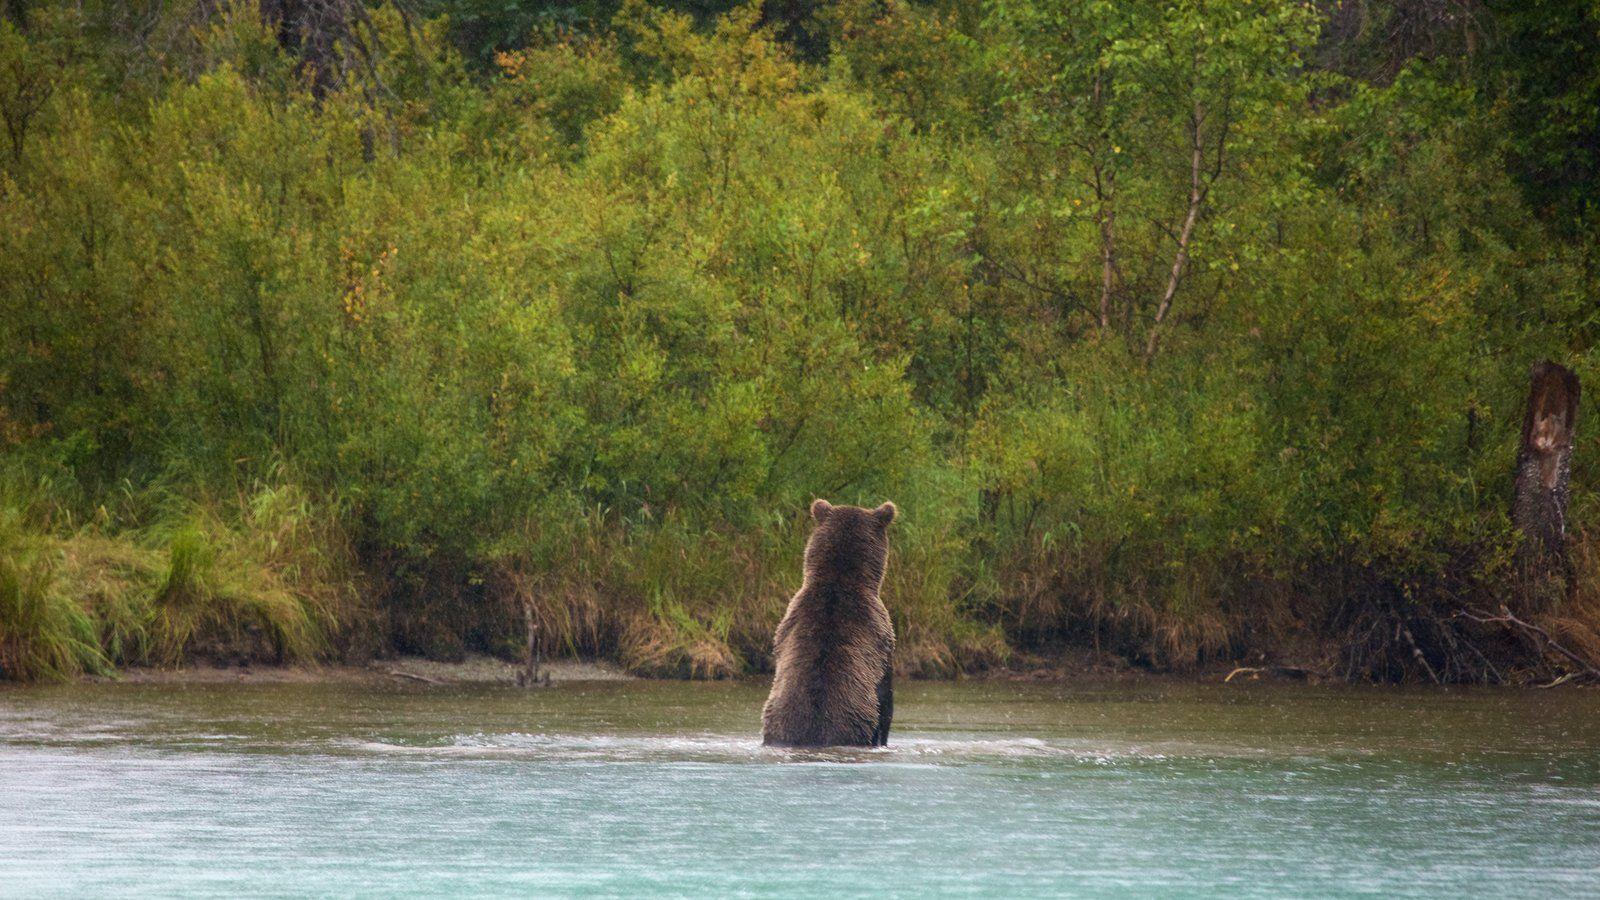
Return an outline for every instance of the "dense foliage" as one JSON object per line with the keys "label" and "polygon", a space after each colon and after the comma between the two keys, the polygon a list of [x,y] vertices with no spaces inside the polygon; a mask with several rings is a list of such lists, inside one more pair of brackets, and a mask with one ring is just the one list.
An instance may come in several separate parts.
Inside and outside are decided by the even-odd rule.
{"label": "dense foliage", "polygon": [[[1265,658],[1361,677],[1500,678],[1546,669],[1540,647],[1450,619],[1453,609],[1497,609],[1511,595],[1508,490],[1529,363],[1551,357],[1595,385],[1600,222],[1595,209],[1600,4],[1546,2],[1440,21],[1435,41],[1415,38],[1422,2],[1363,5],[1371,19],[1279,0],[1185,0],[1173,4],[1012,0],[856,0],[759,8],[710,4],[315,4],[269,4],[12,2],[0,22],[0,490],[0,671],[19,678],[202,655],[291,658],[382,652],[510,652],[522,639],[521,603],[534,605],[551,651],[610,655],[638,672],[711,676],[758,670],[798,567],[808,500],[901,504],[888,587],[906,671],[929,674],[1028,662],[1075,645],[1162,667]],[[1593,639],[1594,431],[1579,426],[1575,587],[1545,627],[1576,648]]]}

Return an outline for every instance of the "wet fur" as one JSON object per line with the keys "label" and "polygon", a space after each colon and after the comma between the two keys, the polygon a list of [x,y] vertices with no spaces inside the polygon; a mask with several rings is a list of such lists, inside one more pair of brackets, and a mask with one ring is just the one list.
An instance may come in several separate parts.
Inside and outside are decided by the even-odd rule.
{"label": "wet fur", "polygon": [[886,746],[892,714],[892,656],[895,643],[892,622],[879,596],[887,555],[887,528],[895,515],[895,506],[887,503],[875,510],[834,505],[818,500],[811,508],[817,523],[806,546],[803,585],[791,601],[774,637],[776,674],[763,714],[763,744],[774,746]]}

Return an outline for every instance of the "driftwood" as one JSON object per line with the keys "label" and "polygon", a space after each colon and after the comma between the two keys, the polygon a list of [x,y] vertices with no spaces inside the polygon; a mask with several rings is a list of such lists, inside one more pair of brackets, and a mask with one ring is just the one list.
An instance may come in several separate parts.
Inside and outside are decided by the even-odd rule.
{"label": "driftwood", "polygon": [[1313,676],[1324,678],[1328,677],[1327,673],[1296,666],[1259,666],[1257,667],[1238,667],[1234,669],[1223,679],[1224,683],[1232,682],[1236,676],[1245,675],[1251,675],[1253,680],[1263,674],[1273,675],[1298,680],[1308,680]]}
{"label": "driftwood", "polygon": [[1512,517],[1523,538],[1517,552],[1523,611],[1536,612],[1550,608],[1557,581],[1570,582],[1571,568],[1566,543],[1566,518],[1574,434],[1580,395],[1580,382],[1570,370],[1553,362],[1545,361],[1535,364],[1530,371],[1530,389],[1519,448],[1513,495]]}
{"label": "driftwood", "polygon": [[388,674],[395,677],[412,680],[423,683],[433,685],[445,685],[447,682],[421,675],[400,670],[389,670]]}

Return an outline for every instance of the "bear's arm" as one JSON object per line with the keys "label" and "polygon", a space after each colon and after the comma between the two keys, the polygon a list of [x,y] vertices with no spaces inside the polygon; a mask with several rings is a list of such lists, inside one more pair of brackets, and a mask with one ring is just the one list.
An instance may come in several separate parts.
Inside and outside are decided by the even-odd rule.
{"label": "bear's arm", "polygon": [[773,643],[774,657],[786,641],[789,633],[794,626],[793,604],[789,605],[774,632]]}
{"label": "bear's arm", "polygon": [[873,740],[873,746],[887,746],[893,711],[892,661],[886,661],[884,669],[877,686],[878,712],[878,723]]}

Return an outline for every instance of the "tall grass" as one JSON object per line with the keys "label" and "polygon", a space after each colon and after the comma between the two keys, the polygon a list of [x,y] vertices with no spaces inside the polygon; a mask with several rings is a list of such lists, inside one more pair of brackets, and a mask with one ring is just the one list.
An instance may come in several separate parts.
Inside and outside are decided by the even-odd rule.
{"label": "tall grass", "polygon": [[240,662],[304,662],[328,657],[343,627],[362,616],[349,558],[338,529],[318,521],[309,498],[292,487],[262,485],[226,504],[213,500],[179,502],[155,492],[142,499],[155,520],[142,526],[99,519],[77,528],[37,485],[31,496],[8,492],[0,506],[0,676],[18,680],[62,679],[87,672],[104,673],[119,665],[180,665],[200,659]]}
{"label": "tall grass", "polygon": [[110,665],[100,646],[94,619],[75,602],[60,578],[61,550],[23,528],[19,511],[0,508],[0,677],[18,680],[36,680],[68,677],[87,671],[104,672]]}
{"label": "tall grass", "polygon": [[[506,541],[487,585],[485,608],[514,611],[498,613],[502,626],[518,631],[522,603],[532,603],[545,653],[610,657],[635,674],[662,677],[722,678],[770,670],[771,635],[802,578],[801,557],[809,527],[805,507],[761,517],[745,527],[697,525],[676,514],[645,525],[618,522],[593,509],[557,527],[542,519]],[[976,619],[974,606],[951,596],[963,592],[963,543],[952,522],[894,526],[883,597],[899,632],[897,663],[904,675],[945,676],[1001,664],[1011,652],[1000,625]]]}

